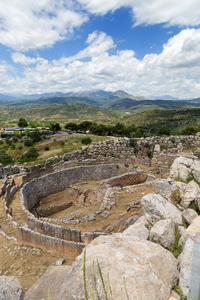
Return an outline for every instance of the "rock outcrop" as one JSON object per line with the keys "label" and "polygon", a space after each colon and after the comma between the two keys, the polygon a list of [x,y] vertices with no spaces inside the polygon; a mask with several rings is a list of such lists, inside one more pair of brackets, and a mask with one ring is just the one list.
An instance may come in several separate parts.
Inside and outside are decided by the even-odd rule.
{"label": "rock outcrop", "polygon": [[182,217],[181,213],[178,208],[177,208],[163,197],[161,195],[155,194],[147,194],[142,198],[141,203],[143,206],[146,212],[146,218],[151,222],[155,222],[155,221],[160,219],[161,218],[168,219],[168,218],[172,219],[175,223],[180,224],[182,223]]}
{"label": "rock outcrop", "polygon": [[[140,300],[138,299],[149,300],[166,300],[170,297],[171,290],[177,279],[178,274],[177,267],[177,261],[172,254],[159,245],[145,240],[138,237],[124,234],[114,234],[111,236],[106,236],[95,239],[87,248],[86,260],[85,261],[86,269],[85,273],[86,279],[85,283],[87,287],[88,299],[91,299],[89,290],[95,295],[99,295],[102,300],[104,296],[104,292],[99,272],[100,267],[105,283],[107,283],[109,274],[109,285],[112,290],[112,296],[115,300],[127,298],[126,293],[128,293],[129,299]],[[85,299],[85,295],[83,275],[84,255],[83,252],[73,264],[61,288],[58,300],[64,300],[66,299],[75,300]],[[99,269],[97,265],[98,258]]]}
{"label": "rock outcrop", "polygon": [[175,224],[173,220],[169,219],[165,220],[158,221],[153,227],[152,227],[150,235],[150,240],[152,240],[155,242],[160,243],[163,247],[171,249],[174,243],[175,237],[174,232],[175,234]]}
{"label": "rock outcrop", "polygon": [[19,281],[16,277],[12,276],[0,276],[0,300],[23,300],[25,296],[25,294],[21,285]]}

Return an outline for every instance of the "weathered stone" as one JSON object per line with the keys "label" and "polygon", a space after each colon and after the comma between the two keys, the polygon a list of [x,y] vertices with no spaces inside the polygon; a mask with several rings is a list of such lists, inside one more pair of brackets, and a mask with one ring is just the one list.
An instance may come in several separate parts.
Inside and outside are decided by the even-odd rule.
{"label": "weathered stone", "polygon": [[185,210],[182,212],[182,213],[183,218],[188,222],[186,223],[191,224],[195,218],[199,217],[198,216],[197,212],[194,210],[189,208]]}
{"label": "weathered stone", "polygon": [[102,215],[105,219],[106,218],[112,214],[108,211],[105,211],[101,213],[101,217]]}
{"label": "weathered stone", "polygon": [[156,182],[156,193],[159,194],[168,200],[171,201],[172,195],[177,189],[176,185],[176,181],[171,179],[161,179]]}
{"label": "weathered stone", "polygon": [[199,199],[200,201],[200,188],[198,184],[193,180],[188,183],[189,184],[179,183],[177,181],[177,185],[179,189],[181,201],[181,205],[185,207],[186,209],[193,201],[198,202]]}
{"label": "weathered stone", "polygon": [[189,287],[189,282],[191,269],[192,259],[193,250],[194,246],[194,242],[193,240],[189,238],[186,242],[183,252],[182,260],[181,265],[180,273],[179,278],[179,285],[185,296],[187,296]]}
{"label": "weathered stone", "polygon": [[148,239],[149,235],[149,230],[144,226],[149,223],[148,222],[145,216],[142,216],[132,225],[127,228],[124,232],[124,234],[134,235],[144,239]]}
{"label": "weathered stone", "polygon": [[21,285],[19,281],[16,277],[12,276],[0,276],[0,300],[23,300],[25,296],[25,294]]}
{"label": "weathered stone", "polygon": [[185,231],[186,237],[189,238],[193,239],[194,240],[196,236],[196,233],[199,232],[200,232],[200,216],[198,216],[198,217],[194,219],[187,229]]}
{"label": "weathered stone", "polygon": [[155,242],[156,242],[160,243],[163,247],[171,249],[173,245],[175,240],[175,234],[174,236],[175,230],[175,224],[173,220],[169,219],[166,220],[162,220],[157,222],[152,228],[150,234],[150,239],[151,239]]}
{"label": "weathered stone", "polygon": [[[100,237],[94,240],[88,246],[86,252],[86,284],[89,296],[89,290],[92,290],[93,295],[96,295],[94,285],[94,279],[92,270],[94,262],[94,272],[95,272],[98,294],[103,300],[104,294],[97,265],[97,257],[105,282],[109,273],[109,279],[112,290],[112,298],[116,300],[121,299],[127,299],[125,289],[126,289],[130,299],[141,299],[145,300],[166,299],[170,296],[171,290],[177,279],[178,274],[177,267],[177,261],[172,254],[157,244],[137,237],[123,234],[114,234],[110,236]],[[84,252],[76,260],[69,271],[60,291],[58,299],[63,300],[67,299],[74,300],[85,299],[84,285],[82,276],[84,260]]]}
{"label": "weathered stone", "polygon": [[154,221],[159,219],[162,218],[168,219],[168,218],[172,219],[175,223],[180,224],[182,223],[182,219],[181,212],[172,204],[163,197],[157,194],[147,194],[142,198],[141,203],[143,206],[147,214],[146,213],[147,220],[154,222]]}
{"label": "weathered stone", "polygon": [[171,167],[170,172],[170,177],[175,178],[177,178],[178,180],[187,181],[185,180],[189,177],[187,176],[192,173],[195,177],[196,172],[193,171],[200,168],[200,161],[199,161],[196,159],[187,158],[182,156],[174,160],[174,162]]}
{"label": "weathered stone", "polygon": [[60,258],[58,259],[54,262],[54,266],[60,266],[64,264],[65,260],[66,259]]}

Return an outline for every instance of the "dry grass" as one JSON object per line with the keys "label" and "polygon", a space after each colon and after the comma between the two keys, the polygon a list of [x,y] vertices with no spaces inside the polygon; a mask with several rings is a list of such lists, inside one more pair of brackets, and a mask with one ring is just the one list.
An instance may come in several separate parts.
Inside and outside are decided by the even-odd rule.
{"label": "dry grass", "polygon": [[[31,247],[25,246],[21,246],[7,243],[1,235],[0,237],[0,245],[1,243],[0,252],[0,269],[1,275],[14,276],[18,278],[22,285],[25,290],[26,291],[47,269],[50,266],[60,257],[57,255],[46,253],[38,249]],[[71,261],[66,261],[66,264],[71,264]]]}

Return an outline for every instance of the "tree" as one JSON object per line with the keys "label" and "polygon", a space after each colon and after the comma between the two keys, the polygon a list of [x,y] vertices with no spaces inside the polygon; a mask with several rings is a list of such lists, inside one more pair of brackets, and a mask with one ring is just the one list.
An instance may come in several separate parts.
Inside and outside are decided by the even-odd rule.
{"label": "tree", "polygon": [[61,127],[59,123],[50,123],[49,127],[52,132],[56,132],[61,130]]}
{"label": "tree", "polygon": [[20,128],[25,127],[29,126],[28,125],[27,121],[23,118],[20,118],[17,124]]}
{"label": "tree", "polygon": [[158,135],[165,135],[169,136],[170,134],[170,129],[166,126],[164,126],[166,125],[162,126],[158,129],[157,134]]}
{"label": "tree", "polygon": [[33,142],[34,143],[41,141],[41,134],[38,129],[35,129],[34,131],[29,134],[30,138]]}
{"label": "tree", "polygon": [[188,126],[184,128],[180,131],[181,136],[182,135],[192,135],[196,133],[196,129],[192,126]]}

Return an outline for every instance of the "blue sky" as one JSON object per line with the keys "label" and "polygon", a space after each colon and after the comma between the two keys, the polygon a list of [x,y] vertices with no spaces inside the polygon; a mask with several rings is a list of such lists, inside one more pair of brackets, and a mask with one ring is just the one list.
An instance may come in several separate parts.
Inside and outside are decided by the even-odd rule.
{"label": "blue sky", "polygon": [[189,98],[200,97],[200,5],[199,0],[159,0],[51,0],[0,0],[0,93],[7,94],[14,94],[21,93],[28,94],[52,92],[75,92],[93,89],[101,89],[109,91],[123,90],[133,95],[140,95],[148,98],[153,95],[160,96],[168,94],[180,98]]}

